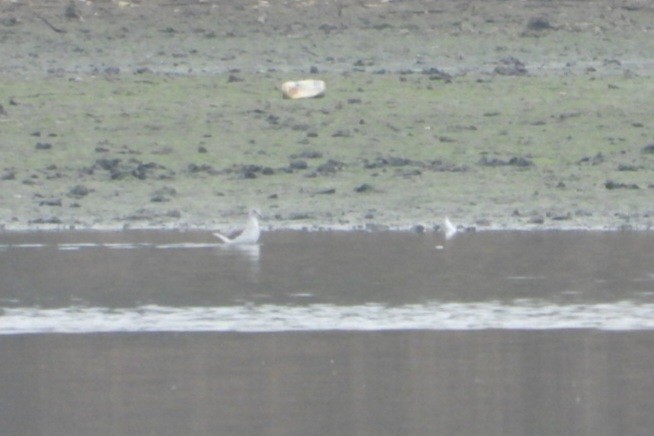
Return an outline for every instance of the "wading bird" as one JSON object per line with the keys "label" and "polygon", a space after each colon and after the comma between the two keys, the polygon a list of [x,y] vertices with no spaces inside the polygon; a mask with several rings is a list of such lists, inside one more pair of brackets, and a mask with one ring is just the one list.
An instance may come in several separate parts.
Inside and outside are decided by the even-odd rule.
{"label": "wading bird", "polygon": [[236,245],[257,244],[261,233],[258,218],[261,217],[261,213],[255,209],[251,209],[248,215],[248,220],[246,226],[242,229],[237,230],[232,232],[227,235],[224,235],[220,233],[214,233],[214,235],[225,243],[225,244]]}

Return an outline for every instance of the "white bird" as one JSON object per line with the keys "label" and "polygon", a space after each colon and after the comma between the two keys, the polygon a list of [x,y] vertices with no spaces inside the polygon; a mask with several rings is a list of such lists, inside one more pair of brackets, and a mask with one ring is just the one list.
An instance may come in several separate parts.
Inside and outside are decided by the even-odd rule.
{"label": "white bird", "polygon": [[251,209],[248,215],[248,220],[246,226],[242,229],[237,230],[227,235],[224,235],[220,233],[212,233],[226,244],[235,245],[248,245],[257,244],[261,234],[258,218],[262,216],[259,211],[255,209]]}
{"label": "white bird", "polygon": [[457,227],[453,225],[451,221],[446,217],[444,221],[444,226],[445,236],[446,240],[449,240],[453,238],[457,233]]}

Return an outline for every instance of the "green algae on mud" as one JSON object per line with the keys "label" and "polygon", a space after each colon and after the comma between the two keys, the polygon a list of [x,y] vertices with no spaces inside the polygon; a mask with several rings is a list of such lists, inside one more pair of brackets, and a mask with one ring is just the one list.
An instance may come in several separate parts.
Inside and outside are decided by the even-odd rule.
{"label": "green algae on mud", "polygon": [[[223,75],[62,75],[36,79],[0,78],[0,101],[11,102],[1,122],[3,143],[0,152],[0,170],[13,176],[0,181],[0,220],[7,228],[48,223],[86,227],[115,225],[211,227],[227,223],[254,204],[265,211],[271,227],[297,226],[434,225],[447,215],[464,224],[499,228],[552,227],[650,228],[654,208],[654,155],[642,154],[643,146],[653,141],[648,126],[654,85],[649,78],[617,76],[536,76],[510,77],[482,74],[457,75],[449,84],[425,74],[375,74],[360,72],[321,74],[328,87],[325,98],[298,101],[284,100],[277,86],[290,75],[270,72]],[[153,201],[153,193],[165,186],[176,192],[164,201]],[[82,196],[71,195],[72,187],[82,184],[89,192]],[[608,181],[633,189],[606,189]],[[118,159],[121,171],[106,168]],[[50,143],[50,149],[37,149],[36,143]],[[59,198],[61,206],[43,200]],[[356,190],[365,183],[370,189]]]}

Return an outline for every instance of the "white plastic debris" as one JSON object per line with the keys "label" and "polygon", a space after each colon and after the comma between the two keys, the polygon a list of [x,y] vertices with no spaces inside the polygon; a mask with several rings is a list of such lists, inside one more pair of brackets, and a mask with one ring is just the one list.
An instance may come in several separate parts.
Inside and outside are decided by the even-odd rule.
{"label": "white plastic debris", "polygon": [[294,99],[309,98],[322,97],[326,90],[326,85],[324,81],[320,80],[311,80],[287,81],[281,85],[281,89],[285,98]]}

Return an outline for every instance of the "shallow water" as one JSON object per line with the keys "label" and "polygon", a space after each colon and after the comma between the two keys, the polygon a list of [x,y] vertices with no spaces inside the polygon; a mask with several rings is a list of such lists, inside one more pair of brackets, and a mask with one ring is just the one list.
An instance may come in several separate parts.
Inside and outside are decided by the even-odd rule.
{"label": "shallow water", "polygon": [[526,328],[530,329],[589,328],[625,330],[654,328],[654,235],[647,233],[521,232],[462,234],[447,242],[438,236],[400,233],[335,233],[279,232],[265,234],[260,247],[224,248],[204,232],[111,232],[105,233],[73,233],[7,234],[0,236],[0,333],[143,331],[235,331],[445,329]]}
{"label": "shallow water", "polygon": [[0,235],[0,429],[13,436],[158,435],[425,435],[649,435],[654,427],[654,377],[651,363],[654,358],[654,235],[643,233],[465,233],[446,243],[439,236],[395,233],[266,233],[259,249],[224,249],[203,232],[123,232],[119,233],[9,233]]}

